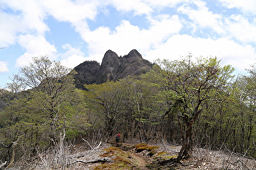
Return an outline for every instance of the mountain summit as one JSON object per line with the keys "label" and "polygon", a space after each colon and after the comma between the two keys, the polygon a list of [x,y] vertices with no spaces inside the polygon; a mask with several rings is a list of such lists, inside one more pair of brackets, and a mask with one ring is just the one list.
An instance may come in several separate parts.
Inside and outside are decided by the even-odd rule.
{"label": "mountain summit", "polygon": [[78,73],[75,76],[75,83],[78,88],[84,88],[83,85],[86,84],[91,84],[96,83],[98,84],[103,83],[107,81],[113,81],[124,78],[125,77],[129,75],[139,75],[145,73],[151,69],[153,65],[153,64],[143,58],[141,54],[135,49],[133,49],[126,55],[122,57],[119,57],[114,51],[110,50],[106,51],[102,60],[102,61],[101,65],[95,61],[86,61],[80,64],[73,69]]}

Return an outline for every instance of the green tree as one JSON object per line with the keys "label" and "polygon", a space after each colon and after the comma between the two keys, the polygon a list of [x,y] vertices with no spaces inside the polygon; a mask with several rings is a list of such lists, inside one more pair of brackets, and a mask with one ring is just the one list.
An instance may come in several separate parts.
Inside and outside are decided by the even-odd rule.
{"label": "green tree", "polygon": [[161,114],[164,107],[163,100],[161,100],[161,95],[159,95],[159,90],[157,84],[151,83],[147,81],[148,77],[146,76],[139,79],[128,77],[122,80],[115,82],[107,82],[102,84],[98,84],[88,85],[85,87],[89,90],[85,92],[87,98],[88,104],[92,122],[95,122],[94,120],[103,120],[101,121],[95,121],[98,122],[104,122],[104,124],[101,124],[101,128],[104,128],[105,133],[104,133],[107,138],[112,136],[115,132],[121,132],[125,139],[139,138],[143,141],[147,141],[153,139],[157,128],[159,132],[160,126]]}
{"label": "green tree", "polygon": [[[15,90],[16,96],[9,106],[4,109],[2,115],[7,117],[0,130],[0,135],[3,136],[3,143],[8,144],[14,142],[20,135],[19,145],[16,147],[20,147],[20,153],[27,156],[34,155],[37,151],[37,149],[46,149],[51,146],[54,146],[67,136],[69,138],[73,138],[86,132],[86,128],[90,125],[87,122],[86,108],[85,103],[80,102],[84,100],[80,91],[75,89],[73,82],[73,73],[68,69],[62,66],[59,62],[51,61],[45,57],[40,58],[34,58],[34,61],[28,66],[22,68],[20,74],[15,76],[14,80],[18,80],[18,83],[14,81],[14,85],[22,82],[22,86],[26,91],[20,91],[20,89]],[[9,87],[17,87],[10,84]]]}
{"label": "green tree", "polygon": [[121,90],[119,82],[107,82],[99,85],[94,84],[92,85],[87,85],[86,88],[90,91],[86,91],[85,94],[87,96],[87,100],[89,104],[90,109],[94,114],[98,115],[99,119],[103,121],[104,125],[100,125],[104,127],[104,133],[105,133],[107,137],[112,136],[114,131],[115,131],[116,120],[120,113],[123,105],[121,103],[123,100],[124,95]]}
{"label": "green tree", "polygon": [[65,123],[66,115],[62,108],[63,104],[70,103],[72,99],[72,94],[75,88],[73,82],[73,75],[69,74],[70,70],[61,65],[59,62],[52,61],[45,57],[39,58],[34,58],[33,62],[28,66],[21,68],[21,74],[14,76],[18,81],[23,83],[23,87],[28,88],[32,88],[31,93],[33,100],[30,102],[34,102],[35,106],[47,115],[50,120],[50,124],[52,135],[53,140],[56,140],[56,130],[61,127],[64,131],[65,127]]}
{"label": "green tree", "polygon": [[183,133],[182,140],[182,147],[179,153],[178,157],[178,161],[184,158],[188,158],[191,154],[192,149],[193,145],[193,127],[204,107],[210,100],[216,100],[218,97],[219,91],[224,91],[231,77],[231,74],[233,70],[230,66],[221,67],[219,62],[216,58],[202,59],[196,62],[192,62],[190,57],[190,58],[179,61],[170,62],[165,60],[160,63],[160,67],[164,70],[157,70],[163,78],[163,85],[169,97],[168,102],[170,106],[167,112],[176,112],[179,118],[181,127]]}

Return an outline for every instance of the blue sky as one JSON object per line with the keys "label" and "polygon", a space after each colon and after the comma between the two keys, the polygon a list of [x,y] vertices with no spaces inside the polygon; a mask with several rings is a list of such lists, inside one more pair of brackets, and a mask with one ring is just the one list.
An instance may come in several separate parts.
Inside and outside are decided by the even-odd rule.
{"label": "blue sky", "polygon": [[109,48],[121,55],[127,54],[132,49],[137,49],[144,57],[152,62],[159,58],[172,60],[177,59],[190,53],[195,57],[206,56],[204,57],[216,56],[221,60],[222,64],[231,64],[237,71],[243,73],[245,69],[256,63],[256,0],[192,0],[131,0],[127,1],[117,0],[0,0],[0,88],[4,88],[12,75],[18,72],[21,67],[26,66],[31,62],[33,57],[47,56],[52,59],[60,61],[64,65],[71,68],[86,60],[95,60],[100,62],[104,54]]}

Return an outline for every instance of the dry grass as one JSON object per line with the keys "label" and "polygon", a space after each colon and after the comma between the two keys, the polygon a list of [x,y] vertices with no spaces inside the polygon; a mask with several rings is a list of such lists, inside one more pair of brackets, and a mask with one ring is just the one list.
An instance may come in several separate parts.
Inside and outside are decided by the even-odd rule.
{"label": "dry grass", "polygon": [[197,169],[225,169],[244,170],[252,170],[256,169],[256,160],[254,159],[249,159],[231,152],[227,153],[225,153],[222,151],[216,151],[206,150],[208,149],[195,148],[193,153],[193,157],[191,161],[195,162],[194,163],[194,168]]}
{"label": "dry grass", "polygon": [[[172,160],[176,158],[179,150],[180,150],[180,146],[176,146],[167,144],[151,145],[145,144],[136,144],[138,145],[124,143],[121,147],[113,147],[108,144],[104,143],[101,146],[95,149],[86,150],[85,147],[79,146],[75,146],[76,150],[66,146],[64,152],[66,166],[60,166],[58,150],[53,150],[43,153],[41,153],[35,161],[30,163],[25,169],[63,169],[63,167],[66,169],[94,169],[98,170],[107,169],[152,169],[149,165],[154,163],[155,167],[162,169],[171,168],[171,165],[157,166],[159,161]],[[232,169],[237,170],[252,170],[256,169],[256,159],[249,159],[231,152],[216,151],[206,150],[208,149],[194,148],[193,155],[190,159],[180,162],[183,164],[176,164],[174,169],[191,170],[199,170],[203,169],[216,170]],[[153,155],[149,154],[154,151]]]}

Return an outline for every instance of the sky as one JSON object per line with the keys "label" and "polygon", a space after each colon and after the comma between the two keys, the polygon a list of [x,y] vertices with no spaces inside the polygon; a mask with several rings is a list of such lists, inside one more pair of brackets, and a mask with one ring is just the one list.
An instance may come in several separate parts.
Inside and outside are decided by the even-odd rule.
{"label": "sky", "polygon": [[71,68],[87,60],[94,60],[101,62],[105,52],[110,49],[123,56],[133,49],[137,49],[142,55],[146,59],[153,62],[157,59],[166,59],[173,60],[178,59],[189,54],[196,57],[218,57],[223,65],[230,64],[235,68],[237,73],[242,73],[256,62],[256,0],[0,0],[0,88],[5,88],[7,82],[11,79],[12,75],[18,73],[19,69],[30,64],[33,57],[46,56],[53,60],[59,61],[64,65]]}

